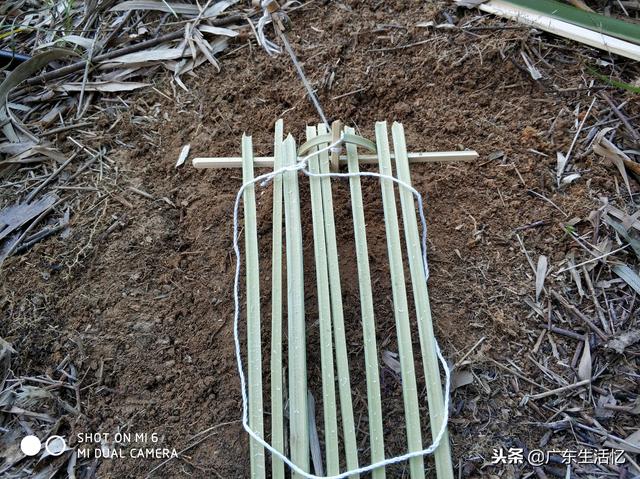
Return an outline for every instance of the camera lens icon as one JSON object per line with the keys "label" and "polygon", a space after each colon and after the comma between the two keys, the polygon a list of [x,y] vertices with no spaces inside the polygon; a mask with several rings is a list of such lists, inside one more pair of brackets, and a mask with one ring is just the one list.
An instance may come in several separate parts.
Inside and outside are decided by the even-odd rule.
{"label": "camera lens icon", "polygon": [[63,437],[56,435],[52,435],[54,436],[49,437],[45,443],[45,449],[48,454],[52,456],[58,456],[62,455],[66,450],[67,452],[67,447],[66,442]]}

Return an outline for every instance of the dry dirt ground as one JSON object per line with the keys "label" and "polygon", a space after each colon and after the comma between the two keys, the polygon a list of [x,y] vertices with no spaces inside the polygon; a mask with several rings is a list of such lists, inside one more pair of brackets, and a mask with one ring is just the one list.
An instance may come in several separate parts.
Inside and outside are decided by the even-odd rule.
{"label": "dry dirt ground", "polygon": [[[241,403],[232,342],[232,209],[241,171],[196,171],[189,165],[174,169],[181,147],[190,142],[192,156],[239,155],[241,133],[252,133],[257,155],[270,155],[274,122],[279,117],[300,142],[306,125],[319,121],[286,55],[270,58],[245,37],[222,60],[222,72],[202,67],[185,92],[164,81],[136,97],[121,124],[100,140],[119,146],[110,154],[119,169],[118,180],[148,192],[155,200],[131,193],[125,198],[108,197],[89,210],[95,222],[72,221],[71,238],[54,237],[36,246],[29,254],[12,258],[2,271],[3,319],[0,334],[17,348],[21,371],[49,371],[68,355],[81,375],[82,416],[61,426],[67,437],[82,432],[156,432],[163,446],[181,449],[204,437],[195,434],[220,424],[183,456],[152,472],[151,477],[248,477],[248,441],[239,421]],[[556,151],[567,151],[575,133],[573,110],[579,102],[583,111],[591,101],[581,79],[581,58],[568,56],[574,45],[562,42],[548,57],[547,77],[537,83],[512,59],[529,32],[518,28],[464,34],[414,27],[417,21],[440,20],[438,9],[422,1],[360,2],[315,2],[292,15],[291,41],[315,85],[328,117],[341,119],[372,139],[375,120],[402,121],[410,151],[476,149],[481,159],[472,163],[418,165],[411,168],[415,187],[426,195],[431,269],[430,292],[437,336],[451,365],[462,358],[479,340],[484,339],[468,358],[475,382],[452,392],[451,440],[455,463],[462,477],[516,477],[531,471],[485,467],[494,447],[515,445],[535,448],[546,430],[535,425],[552,415],[535,405],[520,405],[524,391],[538,391],[499,368],[494,362],[526,372],[535,367],[528,358],[540,333],[541,321],[524,302],[534,294],[534,276],[515,234],[519,233],[530,255],[559,260],[575,245],[560,224],[574,217],[584,218],[599,205],[597,197],[619,195],[613,172],[592,154],[574,157],[584,178],[560,190],[554,186]],[[365,191],[380,335],[393,326],[389,281],[385,273],[384,225],[380,218],[379,184],[367,181]],[[345,302],[353,357],[360,355],[357,319],[358,294],[349,225],[348,189],[340,184],[334,189],[341,245]],[[160,460],[111,459],[98,462],[98,477],[145,477]],[[267,259],[271,228],[269,187],[259,198],[261,253]],[[571,353],[576,344],[560,336],[555,344],[542,342],[541,354],[558,347]],[[365,388],[362,371],[355,367],[352,378],[357,398]],[[69,249],[79,254],[77,265],[60,264],[58,256]],[[312,255],[310,223],[306,222],[306,255]],[[388,393],[391,399],[400,400],[392,377]],[[396,466],[389,474],[401,478],[404,468]],[[311,349],[308,361],[315,363],[320,353]],[[521,228],[543,220],[542,227]],[[105,129],[115,119],[104,117]]]}

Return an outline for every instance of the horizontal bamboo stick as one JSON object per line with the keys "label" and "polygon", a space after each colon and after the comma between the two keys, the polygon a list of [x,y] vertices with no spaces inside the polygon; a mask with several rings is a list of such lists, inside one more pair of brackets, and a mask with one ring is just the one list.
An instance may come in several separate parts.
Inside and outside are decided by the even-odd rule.
{"label": "horizontal bamboo stick", "polygon": [[[452,161],[471,161],[476,160],[479,156],[477,152],[471,151],[422,152],[412,153],[408,153],[409,163],[415,163],[443,162]],[[211,168],[238,168],[242,166],[242,159],[239,157],[199,157],[193,159],[193,166],[198,169]],[[254,165],[257,168],[273,168],[273,157],[270,156],[266,157],[254,157]],[[367,154],[363,154],[358,156],[360,164],[378,164],[378,159],[377,155]],[[340,159],[341,164],[347,164],[348,159],[347,156],[341,156]],[[395,158],[392,154],[391,159]]]}

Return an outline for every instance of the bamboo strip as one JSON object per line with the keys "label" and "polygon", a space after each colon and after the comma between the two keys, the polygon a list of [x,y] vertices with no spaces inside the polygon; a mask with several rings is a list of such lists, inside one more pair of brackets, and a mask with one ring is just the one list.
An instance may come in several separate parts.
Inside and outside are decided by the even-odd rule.
{"label": "bamboo strip", "polygon": [[[444,417],[443,395],[435,346],[435,342],[425,270],[424,268],[413,194],[405,188],[399,187],[403,218],[404,231],[413,289],[413,295],[417,318],[424,372],[426,380],[432,436],[436,435],[441,428]],[[406,150],[406,144],[403,126],[399,123],[394,123],[392,127],[393,142],[396,160],[397,178],[407,184],[411,184],[409,165]],[[435,451],[436,475],[438,479],[453,479],[453,471],[448,433],[443,436],[439,448]]]}
{"label": "bamboo strip", "polygon": [[[451,151],[447,152],[427,152],[409,153],[409,159],[410,163],[424,163],[435,162],[458,161],[471,161],[477,159],[479,155],[474,151]],[[209,168],[236,168],[241,166],[242,162],[240,157],[202,157],[193,159],[193,167],[200,169]],[[273,157],[254,157],[254,166],[257,168],[273,168]],[[378,164],[378,155],[365,154],[359,156],[360,164]],[[347,156],[341,156],[340,159],[341,164],[346,164],[348,160]]]}
{"label": "bamboo strip", "polygon": [[[273,213],[272,268],[272,322],[271,329],[272,333],[271,344],[271,413],[272,436],[271,441],[273,447],[281,453],[285,452],[284,434],[283,399],[282,331],[282,248],[283,194],[282,175],[277,175],[273,181]],[[282,167],[283,120],[279,119],[275,125],[274,152],[274,171]],[[272,455],[272,479],[284,479],[284,462]]]}
{"label": "bamboo strip", "polygon": [[[391,273],[393,302],[398,340],[398,352],[400,360],[408,447],[410,452],[422,450],[422,445],[418,396],[408,311],[408,307],[398,221],[394,185],[392,181],[383,179],[381,183],[389,261]],[[384,175],[392,175],[392,171],[386,122],[377,122],[375,127],[376,133],[377,149],[380,161],[380,172]],[[409,464],[412,479],[424,478],[424,458],[420,456],[410,459]]]}
{"label": "bamboo strip", "polygon": [[[384,460],[384,441],[380,390],[379,369],[373,299],[363,203],[360,177],[354,176],[349,179],[351,192],[352,206],[360,298],[366,371],[367,392],[371,462],[375,463]],[[359,173],[359,160],[356,145],[347,145],[347,150],[349,173]],[[372,479],[384,479],[386,476],[384,467],[372,471]]]}
{"label": "bamboo strip", "polygon": [[[262,370],[261,346],[259,272],[255,188],[253,184],[245,188],[244,197],[245,244],[246,258],[247,329],[249,404],[249,425],[261,438],[264,434],[263,425]],[[265,478],[265,462],[264,449],[256,440],[250,439],[251,473],[253,479]],[[247,183],[253,180],[253,159],[252,140],[250,136],[243,135],[242,142],[243,172],[243,182]]]}
{"label": "bamboo strip", "polygon": [[[292,461],[307,473],[309,470],[309,441],[307,395],[306,344],[306,336],[304,300],[303,253],[302,241],[300,203],[297,171],[286,171],[283,179],[285,207],[288,311],[288,327],[289,401],[290,447]],[[293,138],[290,134],[284,142],[284,166],[294,165],[296,161],[296,146]],[[299,474],[292,474],[292,478],[299,478]]]}
{"label": "bamboo strip", "polygon": [[[310,181],[314,247],[316,267],[321,360],[323,404],[327,474],[336,476],[339,472],[339,456],[337,426],[335,380],[333,358],[333,348],[331,318],[331,308],[324,220],[321,178],[311,176]],[[312,156],[309,161],[309,169],[311,173],[320,173],[318,156]],[[316,127],[308,126],[306,130],[308,141],[316,137]],[[317,147],[312,148],[316,151]]]}
{"label": "bamboo strip", "polygon": [[554,0],[507,0],[508,3],[516,7],[520,7],[541,14],[551,16],[560,20],[604,34],[619,38],[633,43],[640,44],[640,29],[636,23],[626,21],[613,17],[609,17],[593,12],[584,11],[567,4]]}
{"label": "bamboo strip", "polygon": [[[343,437],[347,469],[354,469],[358,468],[358,448],[356,439],[351,390],[350,373],[345,333],[339,267],[339,262],[333,206],[331,182],[330,178],[326,177],[321,179],[325,235],[330,290],[332,322],[335,340],[335,350],[341,413],[343,430]],[[329,152],[325,152],[320,155],[319,163],[320,173],[329,173]],[[318,134],[326,133],[326,129],[324,125],[318,125]],[[358,478],[355,474],[352,478]]]}
{"label": "bamboo strip", "polygon": [[599,49],[635,60],[640,62],[640,46],[599,32],[533,11],[523,7],[516,6],[502,0],[492,0],[477,7],[483,11],[529,25],[568,39],[580,42]]}

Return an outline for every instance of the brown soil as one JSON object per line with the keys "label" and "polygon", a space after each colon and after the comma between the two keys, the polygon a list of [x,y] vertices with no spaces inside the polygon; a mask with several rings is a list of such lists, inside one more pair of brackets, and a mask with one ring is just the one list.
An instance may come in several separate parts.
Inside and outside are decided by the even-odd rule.
{"label": "brown soil", "polygon": [[[306,124],[318,122],[286,55],[270,59],[254,45],[245,47],[223,58],[222,72],[201,68],[188,93],[158,85],[174,102],[150,91],[137,101],[150,117],[141,120],[135,107],[116,137],[126,144],[115,157],[121,180],[162,199],[152,201],[130,192],[131,209],[112,197],[97,204],[95,213],[103,219],[77,266],[60,268],[56,258],[76,240],[87,244],[86,229],[78,224],[71,239],[51,238],[25,256],[14,258],[5,269],[2,289],[13,305],[2,313],[12,320],[0,332],[20,353],[22,370],[47,370],[70,354],[83,375],[83,417],[67,427],[69,436],[79,432],[156,432],[162,436],[161,445],[182,450],[198,432],[222,423],[210,437],[188,451],[186,460],[174,460],[154,473],[154,477],[248,477],[248,440],[240,424],[240,399],[232,339],[232,209],[241,171],[196,171],[189,166],[173,168],[182,145],[192,144],[191,156],[238,155],[241,132],[252,133],[257,154],[270,154],[274,121],[280,117],[300,142]],[[527,30],[481,31],[477,35],[414,28],[416,21],[439,20],[438,9],[422,1],[313,3],[292,16],[291,41],[315,85],[334,74],[332,88],[318,91],[328,116],[358,127],[363,135],[372,139],[375,120],[402,121],[410,151],[476,149],[481,155],[479,162],[413,166],[413,183],[427,198],[431,273],[430,292],[437,335],[447,358],[454,364],[482,337],[487,338],[471,358],[480,381],[452,393],[451,435],[455,460],[469,477],[490,457],[493,448],[518,442],[534,448],[545,431],[527,423],[541,420],[541,411],[520,406],[517,385],[489,360],[505,363],[504,357],[529,369],[526,357],[541,329],[523,300],[535,290],[531,269],[515,237],[516,228],[545,219],[546,226],[519,231],[533,259],[542,253],[558,261],[572,246],[560,223],[569,219],[529,190],[543,194],[572,217],[584,218],[598,203],[594,192],[616,196],[613,178],[593,155],[575,158],[586,177],[561,191],[554,187],[555,151],[567,151],[572,139],[570,112],[578,102],[589,104],[581,90],[558,93],[556,89],[581,87],[579,64],[554,63],[553,77],[536,83],[511,60]],[[365,195],[380,334],[394,330],[389,287],[385,266],[384,224],[380,219],[379,184],[366,181]],[[348,187],[339,184],[334,190],[341,248],[346,315],[354,363],[359,357],[358,294],[351,239]],[[102,460],[97,473],[101,477],[143,477],[161,461]],[[259,196],[261,252],[267,266],[271,228],[270,193]],[[364,390],[364,371],[356,366],[352,380],[358,397]],[[306,255],[313,255],[310,221],[305,222]],[[125,225],[104,237],[100,234],[119,217]],[[309,349],[309,364],[319,363],[319,352]],[[366,90],[335,100],[331,98],[362,88]],[[428,43],[406,48],[394,48],[430,39]],[[402,403],[393,384],[388,394]],[[312,268],[306,290],[314,291]],[[268,294],[263,292],[264,306],[268,310]],[[309,292],[310,313],[316,307]],[[402,467],[390,473],[400,478]]]}

